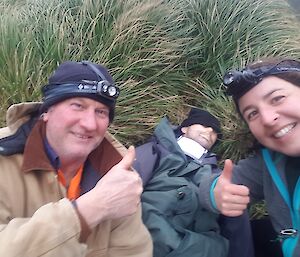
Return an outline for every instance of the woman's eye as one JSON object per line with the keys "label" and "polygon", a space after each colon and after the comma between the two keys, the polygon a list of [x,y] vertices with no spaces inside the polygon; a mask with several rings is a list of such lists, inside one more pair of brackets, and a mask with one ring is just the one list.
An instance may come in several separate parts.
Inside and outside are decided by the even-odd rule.
{"label": "woman's eye", "polygon": [[278,95],[280,96],[276,96],[271,99],[272,104],[275,104],[281,101],[286,97],[282,95]]}
{"label": "woman's eye", "polygon": [[246,116],[247,120],[251,121],[252,120],[257,116],[258,112],[254,110],[254,111],[249,112]]}

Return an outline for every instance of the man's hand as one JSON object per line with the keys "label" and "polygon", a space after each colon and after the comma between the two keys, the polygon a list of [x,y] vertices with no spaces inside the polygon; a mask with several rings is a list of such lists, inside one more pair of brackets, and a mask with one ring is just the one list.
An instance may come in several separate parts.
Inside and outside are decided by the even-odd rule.
{"label": "man's hand", "polygon": [[233,217],[241,215],[246,208],[250,200],[249,195],[249,190],[246,186],[233,184],[231,181],[233,166],[232,161],[228,159],[225,162],[224,168],[218,180],[214,190],[214,195],[216,204],[219,211],[223,214],[227,216],[231,216]]}
{"label": "man's hand", "polygon": [[78,208],[78,210],[91,229],[102,221],[107,220],[121,218],[132,214],[136,212],[140,201],[140,197],[143,190],[141,179],[137,173],[133,171],[131,167],[135,157],[135,150],[133,146],[131,146],[126,154],[121,161],[112,168],[97,184],[93,189],[80,197],[76,200]]}

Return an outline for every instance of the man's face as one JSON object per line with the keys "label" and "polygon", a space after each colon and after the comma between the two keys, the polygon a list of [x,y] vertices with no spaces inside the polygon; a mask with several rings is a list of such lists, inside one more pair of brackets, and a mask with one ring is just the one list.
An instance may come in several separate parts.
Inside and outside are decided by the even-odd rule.
{"label": "man's face", "polygon": [[79,97],[77,98],[71,98],[58,103],[50,107],[47,113],[44,114],[43,119],[46,124],[46,136],[49,143],[54,150],[58,155],[62,161],[66,161],[75,160],[84,162],[87,157],[102,141],[109,125],[109,108],[104,104],[88,98]]}
{"label": "man's face", "polygon": [[210,127],[206,127],[202,125],[198,124],[194,124],[188,127],[184,127],[181,129],[184,134],[184,136],[193,140],[197,142],[202,146],[208,150],[213,146],[217,139],[217,133]]}
{"label": "man's face", "polygon": [[292,156],[300,156],[300,88],[286,81],[274,76],[270,76],[265,78],[257,85],[240,98],[238,103],[240,111],[248,125],[252,133],[261,144],[273,150]]}

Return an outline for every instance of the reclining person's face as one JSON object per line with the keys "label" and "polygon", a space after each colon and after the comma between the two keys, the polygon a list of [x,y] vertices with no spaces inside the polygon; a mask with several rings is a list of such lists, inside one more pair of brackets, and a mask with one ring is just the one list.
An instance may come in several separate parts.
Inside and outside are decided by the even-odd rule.
{"label": "reclining person's face", "polygon": [[66,158],[67,160],[74,159],[84,161],[87,157],[102,141],[109,125],[109,108],[105,105],[97,101],[87,98],[78,97],[74,98],[71,98],[58,103],[50,107],[48,111],[44,114],[43,119],[46,123],[46,136],[48,141],[60,158]]}
{"label": "reclining person's face", "polygon": [[188,127],[184,127],[181,129],[184,134],[185,137],[192,139],[200,144],[200,145],[209,150],[214,144],[216,142],[217,138],[217,133],[210,127],[206,127],[202,125],[198,124],[194,124]]}
{"label": "reclining person's face", "polygon": [[285,154],[291,156],[300,156],[300,88],[297,86],[284,80],[274,76],[270,76],[265,78],[258,84],[241,97],[238,102],[239,108],[241,113],[248,125],[252,133],[261,144],[271,149]]}

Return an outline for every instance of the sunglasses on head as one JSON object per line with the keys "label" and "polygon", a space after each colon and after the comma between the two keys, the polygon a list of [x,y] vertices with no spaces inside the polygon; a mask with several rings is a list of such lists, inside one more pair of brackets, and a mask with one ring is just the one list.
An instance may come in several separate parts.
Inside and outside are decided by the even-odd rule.
{"label": "sunglasses on head", "polygon": [[233,70],[226,73],[223,78],[223,83],[226,88],[226,94],[233,97],[237,99],[239,98],[252,88],[258,84],[262,79],[268,76],[273,75],[281,74],[291,72],[300,72],[300,62],[295,60],[284,60],[272,66],[268,65],[257,68],[246,68],[240,71],[236,70]]}

